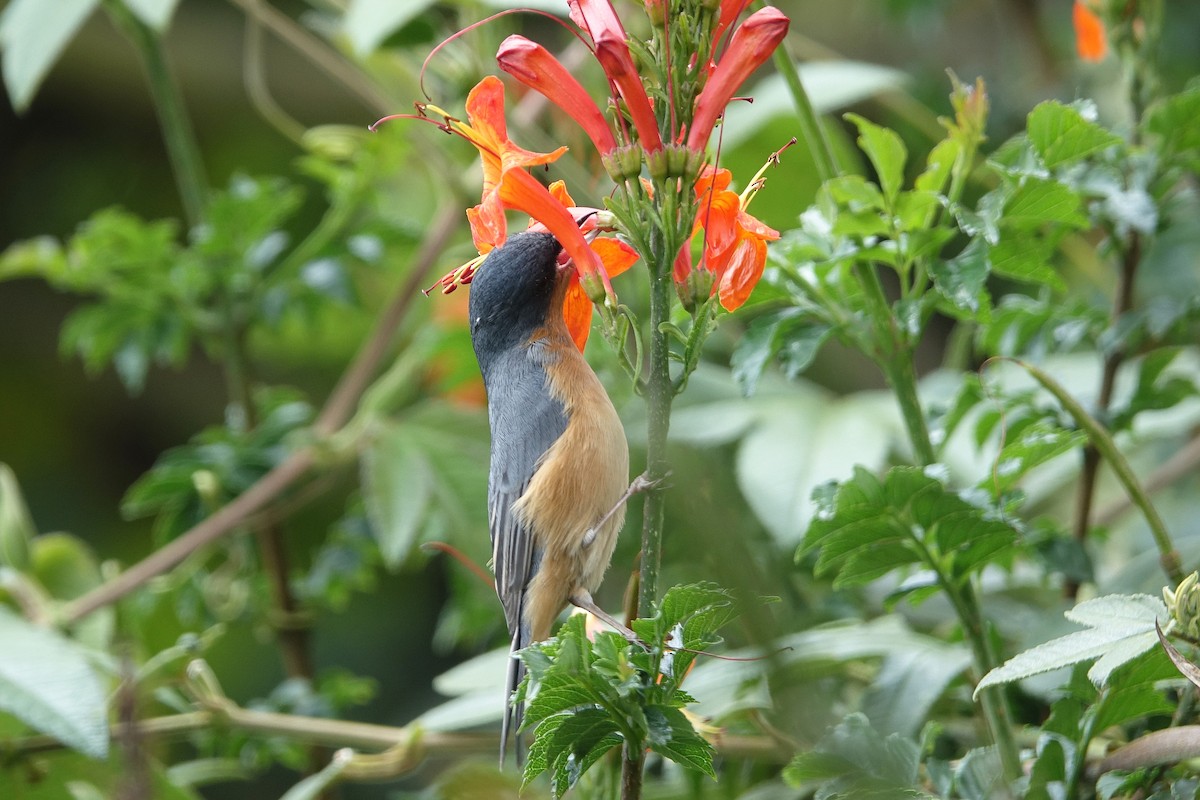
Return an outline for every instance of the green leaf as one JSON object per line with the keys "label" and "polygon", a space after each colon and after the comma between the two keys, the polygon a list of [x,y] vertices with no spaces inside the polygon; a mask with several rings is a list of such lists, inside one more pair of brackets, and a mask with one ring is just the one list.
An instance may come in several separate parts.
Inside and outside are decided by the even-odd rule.
{"label": "green leaf", "polygon": [[[855,61],[836,60],[832,61],[805,61],[796,65],[799,76],[817,115],[826,114],[851,106],[877,94],[902,87],[907,81],[907,76],[901,71],[885,66]],[[754,103],[732,103],[725,109],[721,147],[731,149],[750,141],[758,130],[775,119],[795,116],[795,107],[790,90],[780,74],[773,72],[744,93],[754,98]],[[561,4],[551,2],[554,12],[560,13]]]}
{"label": "green leaf", "polygon": [[[895,211],[897,228],[902,232],[921,233],[932,233],[926,230],[932,223],[935,213],[943,207],[943,201],[940,195],[933,192],[916,190],[903,192],[899,195]],[[939,237],[938,242],[947,240]]]}
{"label": "green leaf", "polygon": [[661,705],[652,705],[645,708],[648,727],[647,745],[654,751],[685,767],[699,771],[714,779],[716,775],[713,766],[714,748],[698,734],[680,709]]}
{"label": "green leaf", "polygon": [[982,239],[975,238],[957,256],[948,260],[933,259],[929,267],[930,274],[938,291],[958,314],[961,319],[976,319],[990,308],[990,300],[985,288],[990,269],[988,258],[988,248]]}
{"label": "green leaf", "polygon": [[160,34],[166,33],[171,19],[179,0],[122,0],[126,6],[148,26]]}
{"label": "green leaf", "polygon": [[962,144],[954,138],[948,138],[938,143],[931,151],[927,160],[926,170],[916,178],[914,185],[917,190],[938,193],[942,193],[945,189],[955,163],[962,153]]}
{"label": "green leaf", "polygon": [[1086,444],[1087,436],[1083,431],[1062,429],[1047,420],[1039,420],[1021,430],[1019,436],[1015,436],[1006,441],[996,460],[992,473],[980,482],[980,486],[991,491],[997,496],[1003,495],[1012,489],[1029,470],[1054,458]]}
{"label": "green leaf", "polygon": [[903,185],[904,168],[907,157],[907,150],[899,135],[891,130],[875,124],[856,114],[850,113],[845,117],[857,126],[860,134],[857,141],[860,147],[867,155],[875,169],[888,207],[892,207]]}
{"label": "green leaf", "polygon": [[1103,686],[1115,669],[1139,656],[1156,645],[1155,621],[1169,619],[1168,611],[1161,601],[1148,595],[1109,595],[1082,602],[1066,613],[1067,618],[1088,628],[1054,639],[1020,653],[985,675],[976,688],[975,693],[987,686],[1017,681],[1039,674],[1086,661],[1097,660],[1087,675],[1097,686]]}
{"label": "green leaf", "polygon": [[1025,282],[1044,285],[1056,290],[1066,290],[1066,285],[1049,261],[1054,249],[1051,243],[1031,236],[1027,233],[1005,232],[1001,239],[989,249],[988,254],[991,270],[994,274]]}
{"label": "green leaf", "polygon": [[342,21],[342,27],[356,55],[361,58],[369,55],[390,35],[424,12],[433,5],[433,0],[410,0],[404,3],[397,3],[392,0],[351,0]]}
{"label": "green leaf", "polygon": [[0,641],[4,641],[4,657],[0,659],[0,708],[8,711],[36,730],[53,736],[66,745],[94,758],[105,758],[109,742],[105,691],[84,653],[71,641],[54,631],[33,625],[4,606],[0,606]]}
{"label": "green leaf", "polygon": [[12,0],[0,15],[0,47],[4,50],[0,60],[6,88],[14,109],[21,113],[27,109],[42,81],[69,42],[98,4],[99,0]]}
{"label": "green leaf", "polygon": [[403,563],[414,549],[429,511],[429,506],[434,494],[434,480],[429,463],[423,452],[414,444],[406,426],[389,426],[372,438],[362,454],[362,487],[364,504],[386,566],[393,568]]}
{"label": "green leaf", "polygon": [[907,564],[923,563],[927,555],[948,570],[958,580],[983,567],[1013,546],[1017,536],[1011,525],[996,517],[994,511],[968,503],[925,471],[915,467],[896,467],[888,472],[883,482],[862,468],[856,468],[854,478],[839,485],[834,513],[821,515],[810,526],[797,557],[820,549],[816,573],[836,572],[835,586],[865,583]]}
{"label": "green leaf", "polygon": [[1053,223],[1075,228],[1087,228],[1088,220],[1082,209],[1081,197],[1069,187],[1056,181],[1028,177],[1008,199],[1004,207],[1002,226],[1015,227],[1022,229],[1034,228]]}
{"label": "green leaf", "polygon": [[[544,769],[552,772],[552,785],[554,797],[560,797],[569,790],[595,761],[621,742],[616,726],[607,713],[599,709],[584,709],[572,714],[557,716],[539,726],[531,753],[530,760],[533,770],[527,765],[523,780],[526,785],[543,770],[536,770],[545,762]],[[533,764],[533,750],[534,746],[539,750],[537,764]]]}
{"label": "green leaf", "polygon": [[1168,347],[1153,350],[1139,361],[1137,384],[1128,402],[1112,411],[1109,427],[1115,431],[1130,428],[1136,416],[1144,411],[1171,409],[1184,399],[1197,395],[1198,389],[1195,380],[1180,374],[1164,376],[1164,372],[1181,352],[1181,348]]}
{"label": "green leaf", "polygon": [[1200,150],[1200,130],[1195,121],[1200,118],[1200,86],[1196,86],[1188,90],[1168,98],[1153,107],[1146,116],[1146,128],[1148,132],[1160,138],[1159,151],[1167,158]]}
{"label": "green leaf", "polygon": [[[1065,105],[1055,101],[1047,101],[1038,105],[1029,115],[1027,121],[1027,136],[1047,167],[1052,168],[1075,161],[1107,148],[1122,143],[1120,138],[1084,117],[1079,108]],[[1090,117],[1094,115],[1094,107],[1089,104],[1086,108]]]}
{"label": "green leaf", "polygon": [[756,318],[749,326],[734,352],[731,361],[733,378],[747,398],[756,392],[758,380],[767,365],[774,356],[778,355],[789,379],[795,378],[809,366],[832,331],[829,325],[813,319],[811,315],[802,310],[793,308]]}
{"label": "green leaf", "polygon": [[812,781],[827,781],[823,790],[817,796],[871,797],[875,796],[924,797],[913,788],[917,778],[920,752],[916,742],[893,733],[884,737],[871,727],[866,717],[858,712],[847,716],[831,731],[824,736],[812,752],[799,754],[784,770],[784,779],[793,787]]}
{"label": "green leaf", "polygon": [[30,545],[37,532],[26,505],[14,472],[7,464],[0,462],[0,566],[9,566],[20,573],[28,569]]}

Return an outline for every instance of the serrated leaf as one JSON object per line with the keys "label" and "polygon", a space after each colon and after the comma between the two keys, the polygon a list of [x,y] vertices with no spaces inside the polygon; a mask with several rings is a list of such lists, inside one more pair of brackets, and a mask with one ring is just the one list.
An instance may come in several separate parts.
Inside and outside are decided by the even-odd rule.
{"label": "serrated leaf", "polygon": [[1054,101],[1047,101],[1038,105],[1028,116],[1026,134],[1047,167],[1051,168],[1080,159],[1104,149],[1121,143],[1121,139],[1097,124],[1084,118],[1077,108]]}
{"label": "serrated leaf", "polygon": [[105,758],[109,742],[105,691],[84,653],[71,641],[54,631],[33,625],[4,606],[0,606],[0,641],[4,641],[4,657],[0,659],[0,706],[36,730],[53,736],[66,745],[94,758]]}
{"label": "serrated leaf", "polygon": [[859,133],[858,143],[875,168],[883,194],[889,207],[893,206],[903,185],[903,177],[907,154],[907,149],[897,133],[891,130],[875,124],[856,114],[847,114],[846,118],[857,126]]}
{"label": "serrated leaf", "polygon": [[1159,148],[1163,155],[1170,157],[1200,149],[1200,130],[1195,121],[1200,118],[1200,85],[1176,95],[1170,96],[1150,110],[1146,117],[1146,127],[1147,131],[1161,138]]}
{"label": "serrated leaf", "polygon": [[988,673],[976,687],[975,694],[987,686],[1012,682],[1078,663],[1099,659],[1088,675],[1097,686],[1104,685],[1114,670],[1150,649],[1156,644],[1155,620],[1168,618],[1167,608],[1158,599],[1145,595],[1109,595],[1081,603],[1065,614],[1070,620],[1089,626],[1086,630],[1068,634],[1024,651]]}
{"label": "serrated leaf", "polygon": [[940,142],[931,150],[927,160],[926,170],[916,178],[914,185],[917,190],[938,193],[943,192],[954,165],[961,154],[962,148],[960,142],[951,137]]}
{"label": "serrated leaf", "polygon": [[935,259],[930,264],[929,271],[939,292],[959,314],[960,318],[973,319],[990,307],[990,300],[985,289],[990,270],[988,248],[982,239],[975,238],[957,256],[948,260]]}
{"label": "serrated leaf", "polygon": [[1079,195],[1069,187],[1056,181],[1028,177],[1012,194],[1005,205],[1001,225],[1026,229],[1054,223],[1082,229],[1088,225],[1088,220],[1082,209],[1082,201]]}
{"label": "serrated leaf", "polygon": [[714,748],[696,732],[693,726],[679,709],[661,705],[652,705],[645,708],[649,731],[646,743],[650,749],[682,766],[697,770],[715,779],[716,775],[713,766]]}
{"label": "serrated leaf", "polygon": [[1075,430],[1064,430],[1046,420],[1040,420],[1021,430],[1020,435],[1005,443],[996,460],[990,475],[980,482],[980,486],[991,491],[997,496],[1008,493],[1031,469],[1087,443],[1087,437],[1084,432]]}
{"label": "serrated leaf", "polygon": [[1056,290],[1065,290],[1066,284],[1050,264],[1053,248],[1051,244],[1028,235],[1014,232],[1005,232],[1001,239],[989,249],[988,256],[992,272],[998,275],[1030,283],[1042,284]]}
{"label": "serrated leaf", "polygon": [[817,519],[810,526],[798,555],[821,548],[816,567],[818,573],[835,570],[840,585],[864,582],[880,576],[896,566],[924,561],[926,552],[945,564],[958,579],[986,565],[1015,541],[1016,533],[1009,524],[989,516],[991,512],[966,502],[924,470],[914,467],[895,467],[881,480],[859,467],[853,479],[840,485],[833,517]]}
{"label": "serrated leaf", "polygon": [[760,317],[750,324],[734,352],[730,364],[734,380],[747,398],[755,393],[759,378],[770,360],[778,354],[789,378],[794,378],[806,369],[832,331],[829,325],[818,321],[799,309],[789,309]]}
{"label": "serrated leaf", "polygon": [[920,752],[915,742],[893,733],[885,737],[878,733],[862,713],[854,713],[847,716],[821,739],[814,751],[798,756],[784,771],[784,779],[796,787],[805,781],[838,779],[838,796],[871,797],[881,790],[888,791],[894,796],[916,796],[911,788],[916,780]]}

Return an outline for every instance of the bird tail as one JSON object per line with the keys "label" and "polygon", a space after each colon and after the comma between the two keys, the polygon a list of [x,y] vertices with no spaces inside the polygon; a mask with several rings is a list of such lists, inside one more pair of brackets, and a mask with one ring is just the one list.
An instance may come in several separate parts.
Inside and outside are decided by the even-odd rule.
{"label": "bird tail", "polygon": [[504,767],[509,736],[513,734],[517,768],[523,767],[524,755],[519,730],[523,722],[524,704],[514,702],[515,693],[525,674],[524,663],[515,654],[529,644],[530,638],[528,627],[522,622],[514,633],[510,649],[510,658],[507,671],[505,701],[500,748],[500,768]]}

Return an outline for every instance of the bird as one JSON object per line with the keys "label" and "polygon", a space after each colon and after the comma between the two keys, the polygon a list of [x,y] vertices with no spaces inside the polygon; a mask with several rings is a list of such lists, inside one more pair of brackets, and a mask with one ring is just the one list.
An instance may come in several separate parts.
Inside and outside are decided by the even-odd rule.
{"label": "bird", "polygon": [[525,671],[515,652],[550,637],[554,621],[569,603],[587,609],[611,624],[616,622],[596,606],[591,594],[602,582],[624,521],[630,456],[623,426],[604,387],[569,335],[562,311],[574,264],[560,264],[561,246],[552,234],[535,231],[515,234],[490,253],[473,278],[468,302],[470,334],[486,390],[491,441],[488,489],[488,513],[496,591],[502,604],[510,637],[510,657],[506,680],[506,698],[499,759],[503,768],[509,734],[520,729],[524,709],[511,701]]}

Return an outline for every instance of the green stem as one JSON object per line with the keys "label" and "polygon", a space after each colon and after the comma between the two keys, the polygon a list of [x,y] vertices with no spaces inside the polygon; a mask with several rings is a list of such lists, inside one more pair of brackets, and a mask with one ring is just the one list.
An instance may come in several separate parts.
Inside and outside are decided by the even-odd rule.
{"label": "green stem", "polygon": [[162,130],[167,152],[177,184],[185,216],[189,225],[194,227],[204,222],[207,190],[207,184],[193,128],[185,110],[180,91],[168,68],[158,35],[119,2],[108,2],[105,7],[116,23],[126,34],[137,48],[147,73],[150,90]]}
{"label": "green stem", "polygon": [[[988,686],[980,694],[980,700],[985,718],[1000,756],[1005,777],[1010,782],[1020,778],[1023,773],[1018,747],[1013,732],[1011,712],[1001,686]],[[959,615],[964,632],[969,642],[979,675],[984,676],[999,663],[987,631],[974,586],[968,582],[947,592]]]}
{"label": "green stem", "polygon": [[1183,578],[1179,553],[1176,549],[1164,522],[1126,459],[1117,447],[1109,431],[1085,410],[1060,384],[1039,368],[1016,359],[1010,359],[1023,368],[1048,391],[1053,395],[1087,435],[1090,443],[1110,465],[1132,501],[1142,511],[1160,554],[1160,561],[1167,577],[1177,585]]}
{"label": "green stem", "polygon": [[910,352],[906,352],[891,361],[881,364],[888,382],[894,391],[913,450],[914,459],[922,467],[936,462],[936,457],[925,416],[921,407],[917,387],[915,371]]}
{"label": "green stem", "polygon": [[[791,94],[799,122],[802,139],[808,149],[818,176],[822,183],[839,174],[831,146],[800,79],[797,69],[784,40],[775,50],[773,54],[774,64],[786,83]],[[758,2],[758,7],[763,7],[766,3]]]}
{"label": "green stem", "polygon": [[[659,481],[666,477],[668,464],[666,450],[674,388],[670,377],[669,337],[662,327],[670,318],[671,304],[671,262],[663,235],[657,232],[652,236],[653,256],[651,265],[650,308],[650,360],[645,393],[647,408],[647,477],[652,481]],[[660,569],[665,498],[663,492],[657,488],[648,492],[644,503],[639,588],[639,614],[649,613],[658,600],[658,581]]]}
{"label": "green stem", "polygon": [[[974,587],[969,581],[959,585],[948,575],[918,537],[913,538],[925,564],[937,577],[938,583],[953,608],[971,650],[976,672],[981,678],[997,665],[998,660],[987,634],[985,623]],[[980,701],[985,720],[1000,757],[1006,780],[1012,782],[1021,776],[1022,770],[1018,747],[1012,730],[1011,715],[1006,698],[1000,686],[990,686],[980,692]]]}
{"label": "green stem", "polygon": [[896,396],[912,447],[914,460],[923,467],[937,460],[917,391],[917,381],[913,358],[913,346],[906,335],[898,328],[875,267],[869,264],[857,264],[855,274],[863,288],[873,326],[874,341],[863,348],[879,365]]}
{"label": "green stem", "polygon": [[644,753],[640,746],[632,746],[628,742],[623,746],[621,785],[621,800],[637,800],[641,795],[643,779]]}

